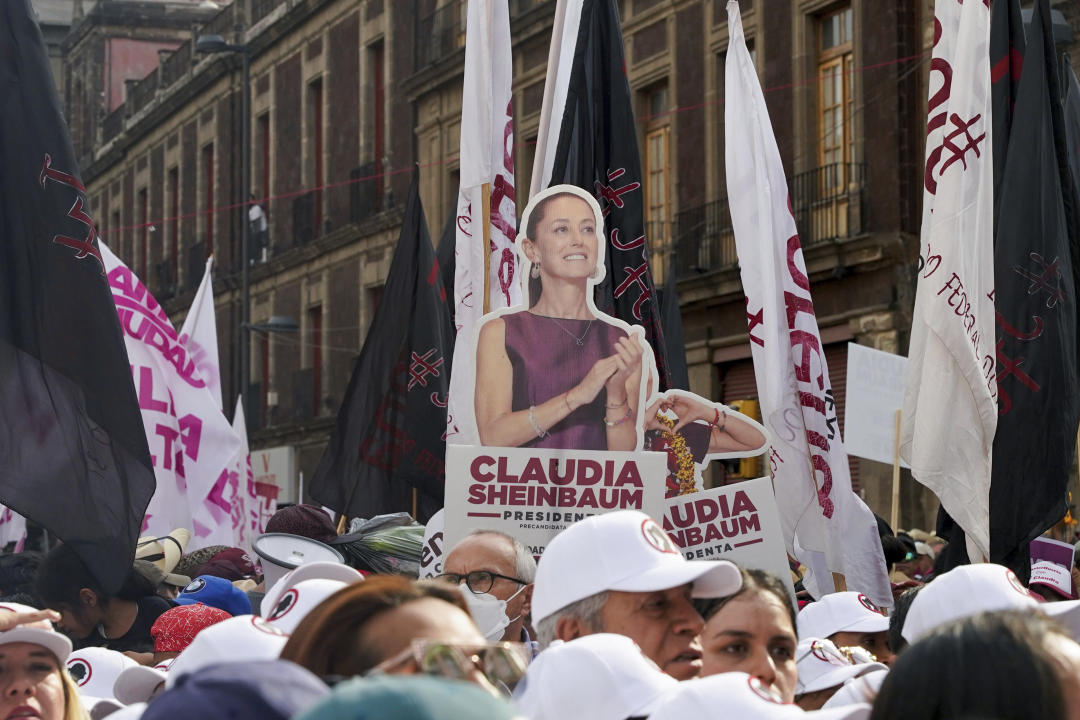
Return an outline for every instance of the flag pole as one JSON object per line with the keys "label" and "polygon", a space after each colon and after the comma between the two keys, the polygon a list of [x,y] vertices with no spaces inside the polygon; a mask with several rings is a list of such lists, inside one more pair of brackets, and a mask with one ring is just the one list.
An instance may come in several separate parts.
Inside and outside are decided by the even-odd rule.
{"label": "flag pole", "polygon": [[899,524],[900,494],[900,453],[899,449],[900,445],[901,423],[902,410],[899,409],[895,411],[894,420],[895,429],[894,438],[894,450],[892,484],[892,501],[890,521],[894,532],[898,530]]}
{"label": "flag pole", "polygon": [[482,246],[484,262],[483,307],[483,314],[490,313],[490,264],[491,260],[490,245],[490,209],[491,183],[486,182],[481,185],[482,209],[481,215],[482,221]]}

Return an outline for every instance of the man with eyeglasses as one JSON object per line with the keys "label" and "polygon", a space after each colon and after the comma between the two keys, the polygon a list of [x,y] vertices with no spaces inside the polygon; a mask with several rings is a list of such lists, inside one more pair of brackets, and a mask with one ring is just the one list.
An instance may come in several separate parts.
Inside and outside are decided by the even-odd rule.
{"label": "man with eyeglasses", "polygon": [[659,524],[643,512],[627,510],[593,516],[569,526],[549,542],[539,563],[532,612],[541,645],[546,647],[556,640],[569,641],[579,637],[602,632],[624,635],[635,641],[645,655],[676,680],[687,680],[701,672],[702,658],[699,636],[704,624],[691,599],[732,596],[743,585],[739,568],[729,561],[687,561]]}
{"label": "man with eyeglasses", "polygon": [[470,534],[451,549],[444,560],[444,571],[439,579],[458,585],[474,619],[482,633],[492,642],[506,641],[531,643],[524,620],[530,611],[536,566],[535,560],[525,547],[513,537],[499,532],[482,530]]}

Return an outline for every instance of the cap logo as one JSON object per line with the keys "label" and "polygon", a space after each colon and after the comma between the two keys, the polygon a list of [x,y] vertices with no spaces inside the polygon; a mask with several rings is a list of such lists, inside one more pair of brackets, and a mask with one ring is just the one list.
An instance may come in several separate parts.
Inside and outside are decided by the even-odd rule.
{"label": "cap logo", "polygon": [[182,592],[186,594],[192,594],[201,591],[206,585],[206,581],[200,578],[194,580],[185,587]]}
{"label": "cap logo", "polygon": [[678,555],[679,553],[674,544],[664,530],[651,518],[647,518],[642,522],[641,529],[643,535],[648,544],[659,552]]}
{"label": "cap logo", "polygon": [[263,619],[256,616],[251,617],[251,625],[258,630],[267,634],[281,637],[285,637],[289,636],[285,632]]}
{"label": "cap logo", "polygon": [[881,615],[885,615],[884,611],[878,606],[867,596],[863,594],[859,594],[857,598],[860,603],[864,608]]}
{"label": "cap logo", "polygon": [[1011,569],[1006,569],[1006,577],[1011,586],[1019,593],[1027,597],[1031,596],[1028,590]]}
{"label": "cap logo", "polygon": [[298,592],[294,587],[286,592],[275,606],[267,619],[271,621],[278,620],[288,613],[295,605],[298,598]]}
{"label": "cap logo", "polygon": [[69,661],[67,666],[68,672],[77,686],[82,687],[88,683],[92,676],[92,667],[87,661],[81,658],[76,658]]}
{"label": "cap logo", "polygon": [[784,704],[783,699],[773,688],[765,684],[758,677],[748,677],[748,685],[752,692],[757,695],[761,699],[774,704]]}

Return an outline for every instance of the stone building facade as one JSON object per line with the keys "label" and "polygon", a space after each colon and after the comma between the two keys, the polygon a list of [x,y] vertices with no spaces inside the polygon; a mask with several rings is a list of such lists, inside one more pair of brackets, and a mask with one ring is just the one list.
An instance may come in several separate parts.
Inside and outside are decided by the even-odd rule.
{"label": "stone building facade", "polygon": [[[97,133],[72,131],[85,146],[83,172],[103,236],[148,284],[179,326],[192,299],[207,254],[213,251],[223,387],[227,399],[239,393],[238,344],[240,243],[240,64],[236,55],[200,56],[193,52],[195,34],[215,33],[248,46],[252,64],[252,191],[269,219],[267,250],[252,269],[252,322],[285,315],[300,326],[295,334],[253,332],[250,374],[255,401],[249,411],[253,447],[295,447],[299,469],[309,478],[322,453],[353,364],[380,297],[397,235],[411,166],[419,162],[427,223],[436,235],[456,205],[465,19],[465,0],[235,0],[198,27],[173,28],[174,52],[161,52],[157,68],[126,88],[123,103],[106,115]],[[918,250],[925,106],[933,7],[931,0],[741,0],[744,22],[785,164],[841,422],[848,342],[906,355]],[[672,262],[680,297],[692,391],[725,402],[754,400],[756,393],[724,177],[724,67],[728,35],[725,0],[620,0],[629,83],[634,94],[654,276],[662,284]],[[513,43],[516,182],[519,210],[528,198],[555,0],[509,0]],[[852,458],[853,480],[872,508],[888,516],[891,467]],[[937,503],[905,477],[901,524],[929,526]],[[91,43],[94,31],[77,22],[68,46],[74,51]],[[732,466],[713,475],[720,483],[756,468]],[[68,93],[69,115],[77,125],[79,94]],[[1077,24],[1076,2],[1055,3]],[[81,72],[72,58],[64,79],[69,84]],[[145,0],[99,0],[99,4],[145,4]]]}

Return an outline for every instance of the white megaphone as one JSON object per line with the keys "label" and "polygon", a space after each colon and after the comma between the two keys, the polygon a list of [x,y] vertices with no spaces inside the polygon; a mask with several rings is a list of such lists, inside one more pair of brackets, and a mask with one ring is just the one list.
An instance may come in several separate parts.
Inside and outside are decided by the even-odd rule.
{"label": "white megaphone", "polygon": [[272,588],[282,576],[291,570],[305,564],[318,561],[344,563],[342,554],[330,546],[318,541],[297,535],[282,533],[265,533],[253,541],[253,549],[262,560],[266,588]]}

